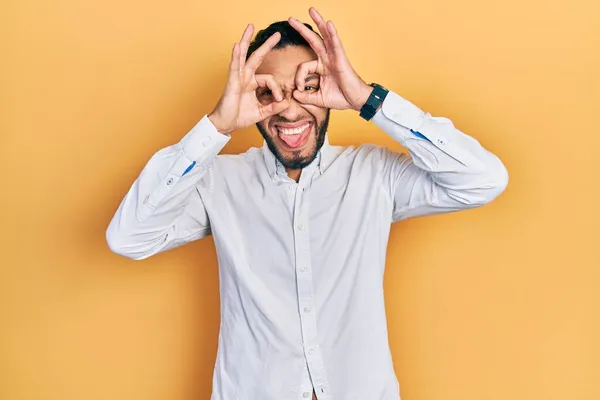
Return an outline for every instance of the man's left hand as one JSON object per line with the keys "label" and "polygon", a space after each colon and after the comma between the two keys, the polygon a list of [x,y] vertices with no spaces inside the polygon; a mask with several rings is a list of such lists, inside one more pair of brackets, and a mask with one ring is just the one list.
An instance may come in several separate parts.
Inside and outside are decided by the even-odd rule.
{"label": "man's left hand", "polygon": [[[333,109],[353,109],[358,111],[366,102],[373,88],[365,83],[355,72],[347,58],[340,39],[332,21],[325,22],[319,13],[312,6],[308,11],[323,38],[322,39],[301,22],[293,18],[289,19],[289,24],[305,38],[317,55],[319,59],[301,64],[296,75],[296,89],[293,93],[296,100],[302,103]],[[318,89],[314,91],[304,91],[305,79],[308,74],[320,74],[320,84]]]}

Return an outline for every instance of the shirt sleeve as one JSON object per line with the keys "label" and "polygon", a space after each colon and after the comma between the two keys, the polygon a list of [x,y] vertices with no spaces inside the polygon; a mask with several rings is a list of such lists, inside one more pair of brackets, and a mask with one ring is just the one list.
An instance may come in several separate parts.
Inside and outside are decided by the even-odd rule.
{"label": "shirt sleeve", "polygon": [[397,94],[390,91],[372,121],[408,150],[408,154],[395,152],[386,148],[382,148],[383,174],[384,186],[393,203],[392,222],[412,217],[463,210],[487,204],[503,192],[508,183],[508,172],[499,158],[481,146],[477,140],[455,128],[449,119],[442,117],[433,117]]}
{"label": "shirt sleeve", "polygon": [[209,219],[202,201],[197,190],[197,185],[205,174],[210,170],[216,157],[230,139],[230,135],[218,132],[206,115],[178,142],[156,152],[147,163],[120,204],[106,231],[106,240],[112,251],[125,257],[137,260],[143,259],[155,254],[207,236],[211,234]]}

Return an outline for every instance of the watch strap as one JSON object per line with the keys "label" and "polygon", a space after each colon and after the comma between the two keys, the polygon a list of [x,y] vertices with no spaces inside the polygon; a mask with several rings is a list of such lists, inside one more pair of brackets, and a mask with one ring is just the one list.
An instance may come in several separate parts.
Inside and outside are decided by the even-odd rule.
{"label": "watch strap", "polygon": [[380,106],[383,102],[389,92],[386,88],[376,83],[369,84],[373,87],[373,89],[366,103],[361,107],[360,112],[360,116],[368,121],[373,118]]}

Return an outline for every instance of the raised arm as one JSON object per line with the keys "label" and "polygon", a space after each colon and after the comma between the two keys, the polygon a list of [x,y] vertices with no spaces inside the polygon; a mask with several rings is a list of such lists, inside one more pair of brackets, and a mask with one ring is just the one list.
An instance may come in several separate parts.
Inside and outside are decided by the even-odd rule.
{"label": "raised arm", "polygon": [[[433,117],[393,92],[389,92],[371,120],[408,149],[410,156],[382,148],[376,156],[381,163],[381,178],[394,204],[393,221],[414,216],[453,211],[482,205],[494,199],[507,185],[508,175],[504,166],[497,157],[485,149],[473,138],[456,129],[450,120],[440,117]],[[302,102],[328,108],[361,110],[373,92],[373,88],[362,80],[351,66],[333,22],[324,20],[314,8],[310,8],[309,13],[321,33],[322,38],[295,19],[290,18],[289,22],[308,42],[317,55],[319,60],[307,62],[300,67],[296,78],[298,90],[293,91],[295,98]],[[319,91],[303,92],[301,84],[308,73],[317,73],[320,77]]]}
{"label": "raised arm", "polygon": [[457,129],[449,119],[442,117],[433,117],[397,94],[389,92],[379,111],[375,114],[372,121],[407,149],[410,155],[395,152],[383,147],[381,156],[383,185],[393,201],[393,222],[412,217],[448,212],[477,207],[488,203],[503,192],[508,182],[508,173],[499,158],[481,146],[478,141]]}
{"label": "raised arm", "polygon": [[209,220],[196,186],[213,162],[216,156],[229,140],[231,135],[218,132],[206,115],[178,143],[160,150],[153,155],[131,187],[119,206],[106,231],[106,239],[111,250],[120,255],[137,260],[143,259],[160,252],[206,236],[210,234]]}
{"label": "raised arm", "polygon": [[[289,107],[289,101],[284,99],[279,87],[272,76],[254,74],[266,55],[280,39],[280,33],[274,34],[246,60],[247,51],[254,28],[248,24],[240,42],[234,45],[228,81],[220,100],[212,113],[203,117],[178,143],[158,151],[148,162],[120,204],[106,231],[106,239],[111,250],[120,255],[137,260],[144,259],[158,253],[204,237],[211,233],[208,214],[196,187],[205,173],[215,166],[215,158],[230,139],[230,132],[247,127]],[[256,89],[267,86],[273,93],[276,101],[266,105],[261,104],[256,97]]]}

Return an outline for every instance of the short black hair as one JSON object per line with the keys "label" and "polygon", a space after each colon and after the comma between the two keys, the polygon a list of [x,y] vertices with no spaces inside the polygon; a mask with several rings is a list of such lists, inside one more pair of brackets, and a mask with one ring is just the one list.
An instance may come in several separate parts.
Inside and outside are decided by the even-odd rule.
{"label": "short black hair", "polygon": [[[246,60],[250,57],[252,53],[265,43],[267,39],[277,32],[280,32],[281,37],[278,43],[274,46],[273,50],[284,48],[288,46],[304,46],[310,48],[310,44],[303,38],[299,32],[290,25],[288,21],[279,21],[273,23],[266,28],[259,31],[254,39],[250,44],[248,50]],[[314,30],[310,24],[304,23],[310,30],[314,32]]]}

